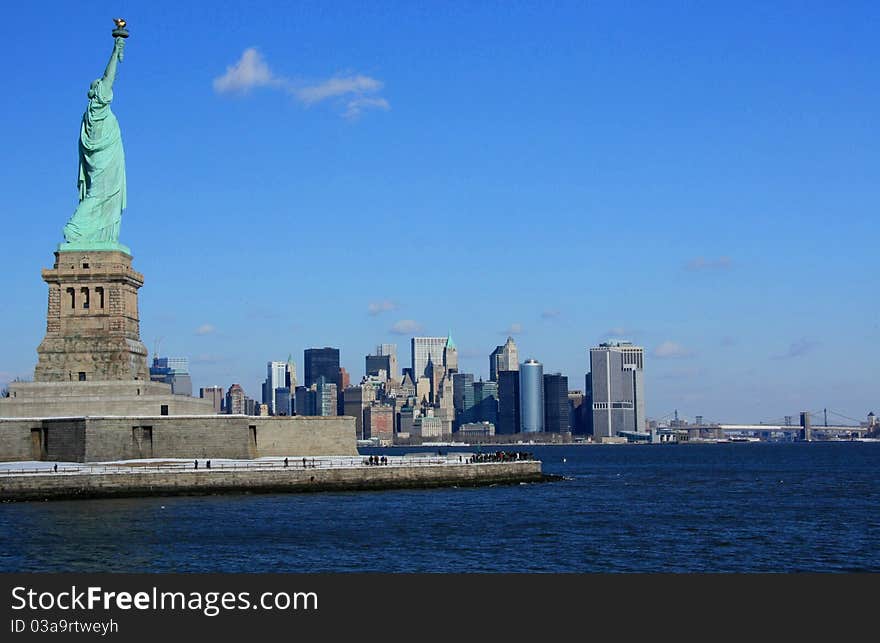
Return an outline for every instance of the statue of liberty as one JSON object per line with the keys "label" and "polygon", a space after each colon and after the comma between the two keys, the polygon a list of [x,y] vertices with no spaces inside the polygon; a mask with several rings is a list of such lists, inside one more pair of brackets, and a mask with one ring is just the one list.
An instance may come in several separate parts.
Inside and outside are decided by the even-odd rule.
{"label": "statue of liberty", "polygon": [[129,249],[118,242],[122,212],[126,206],[126,182],[124,154],[119,124],[110,107],[113,97],[113,86],[116,76],[118,63],[122,61],[125,40],[128,36],[123,19],[115,19],[118,28],[113,31],[114,46],[103,76],[92,82],[88,94],[88,105],[82,117],[79,141],[79,169],[78,176],[79,206],[62,231],[66,242],[60,245],[58,250],[120,250],[130,254]]}

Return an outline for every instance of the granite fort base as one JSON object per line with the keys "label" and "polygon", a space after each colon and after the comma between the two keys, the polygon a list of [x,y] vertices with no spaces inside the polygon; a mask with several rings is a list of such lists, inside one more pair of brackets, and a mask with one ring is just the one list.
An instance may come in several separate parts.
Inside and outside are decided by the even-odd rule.
{"label": "granite fort base", "polygon": [[326,455],[357,456],[354,417],[262,417],[231,415],[174,416],[157,416],[39,418],[0,419],[0,461],[27,461],[94,462],[148,458],[218,458],[249,459],[268,456],[305,455],[321,456]]}

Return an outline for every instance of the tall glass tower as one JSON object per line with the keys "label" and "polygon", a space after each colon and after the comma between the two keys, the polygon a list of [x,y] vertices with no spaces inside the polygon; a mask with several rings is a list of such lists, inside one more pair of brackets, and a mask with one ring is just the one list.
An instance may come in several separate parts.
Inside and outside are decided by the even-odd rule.
{"label": "tall glass tower", "polygon": [[544,432],[544,389],[543,364],[533,359],[529,359],[520,366],[520,403],[521,431],[525,433]]}

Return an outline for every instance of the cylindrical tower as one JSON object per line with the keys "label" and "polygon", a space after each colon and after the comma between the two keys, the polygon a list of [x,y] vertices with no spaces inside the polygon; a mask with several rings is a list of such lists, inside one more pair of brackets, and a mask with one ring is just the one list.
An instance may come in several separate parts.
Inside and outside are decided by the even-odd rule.
{"label": "cylindrical tower", "polygon": [[529,359],[520,366],[520,401],[521,431],[527,433],[544,432],[544,399],[543,376],[543,364],[533,359]]}

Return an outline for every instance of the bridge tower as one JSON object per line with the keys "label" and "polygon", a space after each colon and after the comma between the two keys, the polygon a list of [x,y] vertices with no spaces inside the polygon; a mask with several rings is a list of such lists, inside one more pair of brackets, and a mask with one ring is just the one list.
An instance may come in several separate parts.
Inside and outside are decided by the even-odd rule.
{"label": "bridge tower", "polygon": [[804,441],[811,441],[811,417],[809,411],[805,411],[800,413],[800,426],[802,427],[800,433],[800,439]]}

